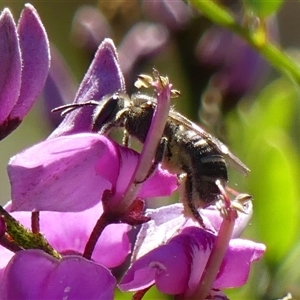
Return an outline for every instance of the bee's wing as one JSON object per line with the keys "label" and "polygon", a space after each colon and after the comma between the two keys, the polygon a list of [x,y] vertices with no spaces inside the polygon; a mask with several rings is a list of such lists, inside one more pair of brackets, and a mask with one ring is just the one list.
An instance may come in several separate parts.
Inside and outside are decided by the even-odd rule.
{"label": "bee's wing", "polygon": [[243,162],[232,153],[229,151],[228,147],[216,138],[214,137],[202,128],[199,126],[195,124],[185,117],[175,111],[170,111],[169,116],[176,124],[176,122],[182,124],[187,128],[194,131],[204,138],[206,142],[220,152],[221,155],[223,155],[227,162],[234,168],[242,174],[246,176],[250,170],[249,169]]}

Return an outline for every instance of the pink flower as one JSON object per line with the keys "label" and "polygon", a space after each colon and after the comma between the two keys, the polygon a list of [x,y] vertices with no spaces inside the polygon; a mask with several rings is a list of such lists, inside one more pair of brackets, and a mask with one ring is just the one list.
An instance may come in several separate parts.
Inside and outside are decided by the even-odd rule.
{"label": "pink flower", "polygon": [[[133,262],[131,266],[124,276],[119,285],[120,289],[124,291],[135,291],[142,290],[149,287],[154,284],[163,293],[174,295],[182,295],[186,297],[192,296],[195,292],[197,288],[214,244],[219,227],[222,219],[217,209],[213,208],[201,210],[204,222],[212,232],[204,230],[191,221],[186,221],[182,215],[182,205],[178,204],[154,210],[149,210],[148,216],[151,216],[151,221],[143,225],[138,237],[133,254]],[[252,206],[247,208],[249,214],[240,214],[233,233],[233,237],[230,241],[228,249],[218,274],[214,282],[213,289],[221,289],[238,287],[246,283],[249,273],[251,263],[261,258],[266,249],[263,244],[237,238],[236,235],[241,233],[247,224],[251,215]]]}
{"label": "pink flower", "polygon": [[114,289],[116,281],[109,270],[102,266],[78,256],[66,256],[59,261],[40,250],[19,251],[12,259],[7,266],[2,280],[0,286],[1,299],[96,299],[113,299]]}
{"label": "pink flower", "polygon": [[47,77],[50,61],[49,45],[45,30],[37,13],[32,5],[26,4],[22,12],[17,27],[9,9],[4,9],[0,17],[0,64],[1,68],[0,81],[0,139],[4,138],[20,125],[23,119],[37,99],[42,90]]}

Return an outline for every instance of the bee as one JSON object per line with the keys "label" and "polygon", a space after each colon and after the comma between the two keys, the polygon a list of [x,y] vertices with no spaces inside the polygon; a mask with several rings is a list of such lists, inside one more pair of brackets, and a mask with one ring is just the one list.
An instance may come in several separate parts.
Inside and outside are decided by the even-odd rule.
{"label": "bee", "polygon": [[[153,173],[159,163],[170,172],[178,175],[180,186],[180,196],[184,206],[184,212],[187,217],[190,217],[197,221],[204,227],[203,221],[198,211],[198,208],[204,208],[222,199],[220,188],[216,183],[217,179],[225,187],[228,180],[227,163],[246,176],[249,170],[237,157],[233,155],[225,145],[202,128],[198,126],[172,108],[169,112],[169,114],[161,140],[158,146],[152,167],[146,179]],[[114,128],[121,128],[125,129],[126,136],[132,137],[143,143],[145,142],[157,104],[156,98],[140,93],[134,94],[130,97],[125,93],[121,92],[117,92],[112,95],[106,96],[100,102],[92,100],[87,102],[67,105],[56,108],[54,111],[63,110],[62,116],[79,107],[88,106],[95,106],[93,117],[92,130],[107,135]]]}

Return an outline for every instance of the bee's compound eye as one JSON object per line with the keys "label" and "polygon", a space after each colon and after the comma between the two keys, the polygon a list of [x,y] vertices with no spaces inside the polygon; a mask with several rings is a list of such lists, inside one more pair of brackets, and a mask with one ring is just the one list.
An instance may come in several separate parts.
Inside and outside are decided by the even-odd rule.
{"label": "bee's compound eye", "polygon": [[113,120],[120,109],[120,99],[114,95],[113,95],[101,101],[97,107],[94,112],[93,119],[93,130],[98,131],[106,124],[111,122]]}

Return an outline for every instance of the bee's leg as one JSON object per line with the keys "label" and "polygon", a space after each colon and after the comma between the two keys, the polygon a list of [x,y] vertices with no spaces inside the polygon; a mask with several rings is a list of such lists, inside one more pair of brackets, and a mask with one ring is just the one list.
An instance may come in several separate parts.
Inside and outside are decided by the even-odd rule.
{"label": "bee's leg", "polygon": [[124,130],[123,142],[122,140],[122,142],[125,147],[129,147],[129,139],[130,137],[127,130]]}
{"label": "bee's leg", "polygon": [[102,126],[100,130],[93,125],[92,130],[92,131],[97,132],[102,135],[108,135],[111,129],[115,127],[116,127],[117,123],[116,125],[115,122],[111,122],[109,123],[108,123],[103,126]]}
{"label": "bee's leg", "polygon": [[159,163],[161,163],[163,159],[167,145],[168,141],[166,137],[162,137],[158,146],[155,154],[154,161],[145,178],[141,181],[135,181],[136,184],[139,184],[144,182],[153,174],[157,167]]}
{"label": "bee's leg", "polygon": [[124,115],[128,112],[126,111],[128,110],[124,109],[120,112],[119,112],[114,120],[105,124],[101,127],[99,129],[99,124],[94,123],[93,125],[92,123],[92,131],[97,132],[100,134],[107,135],[108,135],[111,129],[116,128],[124,127],[125,126],[124,121]]}
{"label": "bee's leg", "polygon": [[121,121],[117,119],[117,120],[112,121],[103,125],[100,129],[94,124],[93,123],[92,130],[92,131],[97,132],[101,135],[106,135],[106,136],[110,133],[111,129],[116,128],[122,127],[121,122]]}
{"label": "bee's leg", "polygon": [[197,209],[196,205],[195,204],[194,193],[194,189],[193,178],[190,172],[188,172],[184,174],[181,174],[180,179],[180,185],[179,187],[180,197],[184,207],[184,215],[191,218],[199,223],[202,228],[206,229],[206,227],[200,214]]}

